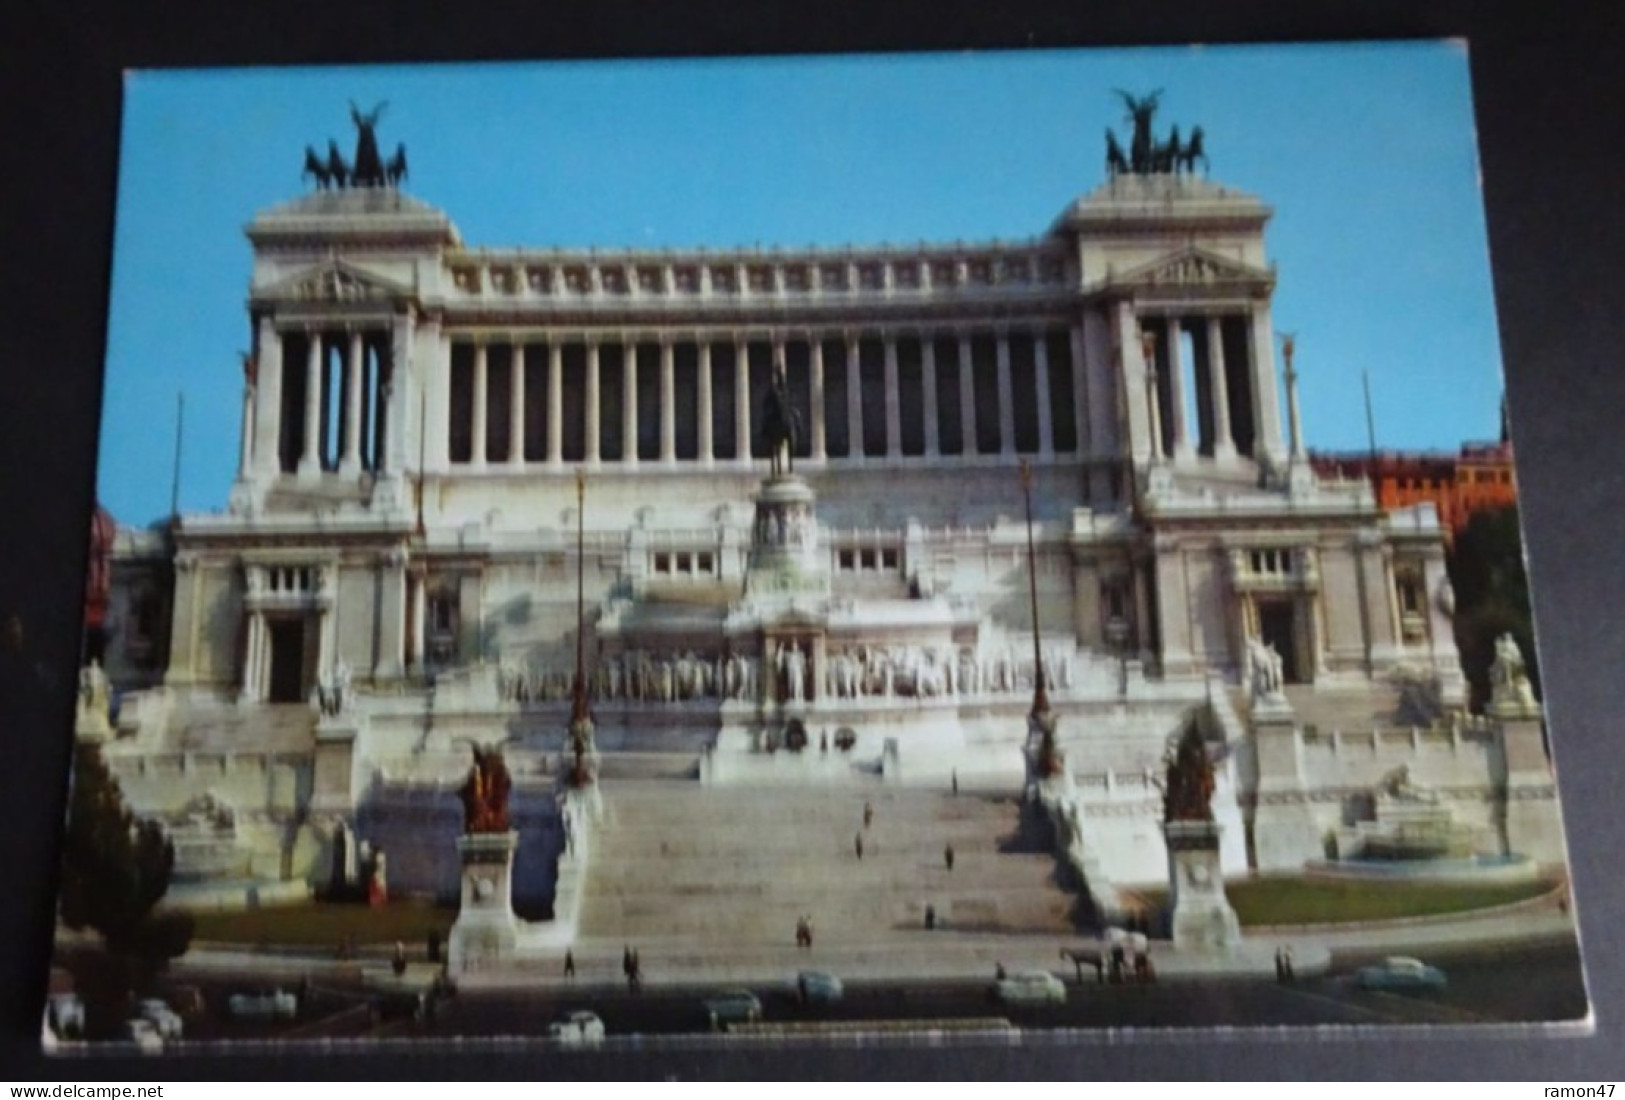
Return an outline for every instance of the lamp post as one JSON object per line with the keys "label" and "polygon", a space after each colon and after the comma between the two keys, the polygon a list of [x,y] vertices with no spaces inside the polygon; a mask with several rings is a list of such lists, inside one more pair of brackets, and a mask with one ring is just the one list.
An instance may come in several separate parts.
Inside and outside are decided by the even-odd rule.
{"label": "lamp post", "polygon": [[1118,659],[1118,695],[1126,697],[1128,680],[1127,665],[1127,653],[1128,625],[1121,615],[1112,615],[1105,626],[1107,639]]}
{"label": "lamp post", "polygon": [[591,786],[595,778],[592,767],[594,726],[589,710],[585,678],[584,645],[584,510],[585,476],[579,469],[576,474],[577,499],[577,620],[576,663],[569,730],[571,749],[574,758],[569,775],[570,785],[578,789]]}
{"label": "lamp post", "polygon": [[1027,535],[1027,552],[1034,660],[1034,695],[1029,719],[1030,731],[1038,732],[1037,770],[1040,777],[1054,776],[1063,769],[1055,740],[1055,721],[1049,705],[1041,649],[1036,588],[1036,562],[1031,503],[1032,471],[1029,463],[1024,458],[1020,463],[1020,479],[1023,492]]}

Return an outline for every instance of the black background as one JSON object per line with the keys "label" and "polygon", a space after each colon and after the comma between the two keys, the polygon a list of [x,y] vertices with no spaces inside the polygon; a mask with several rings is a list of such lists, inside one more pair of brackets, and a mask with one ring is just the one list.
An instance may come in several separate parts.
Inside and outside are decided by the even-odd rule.
{"label": "black background", "polygon": [[[522,3],[129,2],[85,0],[11,8],[0,19],[0,612],[23,623],[21,649],[0,644],[0,1080],[259,1078],[895,1077],[1336,1078],[1603,1080],[1625,1076],[1621,789],[1625,782],[1620,683],[1625,682],[1625,490],[1619,428],[1625,421],[1622,175],[1625,138],[1625,8],[1618,4],[1457,2],[1285,3],[1189,1],[1108,6],[1048,1],[866,3],[849,12],[832,3],[598,2],[589,7]],[[1148,1034],[989,1050],[646,1051],[600,1060],[486,1051],[476,1056],[400,1048],[377,1054],[215,1056],[145,1063],[113,1058],[46,1061],[36,1050],[51,928],[54,840],[60,832],[101,389],[123,70],[146,67],[791,53],[1404,38],[1459,37],[1469,41],[1496,286],[1542,659],[1597,1030],[1591,1038],[1415,1029],[1374,1038],[1346,1032],[1247,1032],[1245,1039]],[[168,454],[152,456],[153,477],[167,472]]]}

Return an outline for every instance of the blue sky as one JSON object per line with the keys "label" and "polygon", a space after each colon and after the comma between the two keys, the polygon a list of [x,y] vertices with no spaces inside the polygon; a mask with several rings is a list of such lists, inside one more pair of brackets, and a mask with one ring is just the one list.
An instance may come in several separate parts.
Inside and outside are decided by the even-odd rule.
{"label": "blue sky", "polygon": [[1259,195],[1275,208],[1267,243],[1279,270],[1275,327],[1298,334],[1302,411],[1309,445],[1330,450],[1366,446],[1361,371],[1370,374],[1380,446],[1443,448],[1496,435],[1502,381],[1464,46],[1447,42],[1388,45],[1206,48],[511,65],[131,72],[127,75],[98,495],[121,522],[142,524],[168,514],[176,393],[187,397],[180,500],[183,512],[223,508],[237,456],[250,249],[241,229],[257,211],[300,194],[303,147],[354,149],[347,104],[389,101],[378,131],[383,149],[406,143],[412,171],[405,190],[447,212],[471,246],[787,246],[1039,236],[1069,201],[1102,182],[1104,128],[1128,132],[1114,87],[1140,93],[1164,88],[1157,128],[1203,126],[1214,180]]}

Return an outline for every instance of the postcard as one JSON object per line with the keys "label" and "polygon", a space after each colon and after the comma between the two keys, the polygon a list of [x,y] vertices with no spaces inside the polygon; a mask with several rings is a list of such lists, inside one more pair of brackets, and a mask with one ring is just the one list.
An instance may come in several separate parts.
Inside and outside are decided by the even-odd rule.
{"label": "postcard", "polygon": [[1463,46],[1393,45],[133,73],[127,78],[101,457],[55,953],[42,1031],[48,1049],[207,1050],[220,1043],[534,1040],[538,1044],[1044,1040],[1142,1028],[1590,1026],[1524,571]]}

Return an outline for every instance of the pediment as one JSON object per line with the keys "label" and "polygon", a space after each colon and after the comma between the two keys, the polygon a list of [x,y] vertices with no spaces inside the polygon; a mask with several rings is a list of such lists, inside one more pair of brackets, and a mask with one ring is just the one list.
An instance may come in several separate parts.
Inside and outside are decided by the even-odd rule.
{"label": "pediment", "polygon": [[397,300],[410,295],[410,288],[340,260],[333,259],[291,275],[261,290],[255,297],[279,301],[329,303],[380,302]]}
{"label": "pediment", "polygon": [[1193,246],[1162,257],[1124,273],[1112,280],[1115,284],[1154,287],[1180,286],[1209,286],[1219,284],[1273,282],[1273,273],[1267,269],[1258,268],[1201,248]]}

